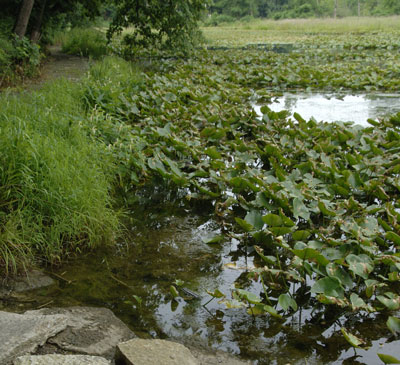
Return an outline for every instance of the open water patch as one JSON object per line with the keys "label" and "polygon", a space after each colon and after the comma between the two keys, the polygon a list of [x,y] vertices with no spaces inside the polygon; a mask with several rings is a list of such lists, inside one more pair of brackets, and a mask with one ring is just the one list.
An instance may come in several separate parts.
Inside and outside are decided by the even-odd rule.
{"label": "open water patch", "polygon": [[[281,96],[274,98],[268,106],[272,111],[278,112],[282,110],[288,110],[292,115],[296,112],[306,120],[313,118],[319,122],[332,122],[339,121],[346,122],[350,121],[363,126],[370,126],[367,121],[369,119],[377,120],[394,114],[400,112],[400,94],[380,94],[376,93],[352,95],[312,93],[285,93]],[[255,105],[254,109],[259,116],[262,116],[261,105]]]}

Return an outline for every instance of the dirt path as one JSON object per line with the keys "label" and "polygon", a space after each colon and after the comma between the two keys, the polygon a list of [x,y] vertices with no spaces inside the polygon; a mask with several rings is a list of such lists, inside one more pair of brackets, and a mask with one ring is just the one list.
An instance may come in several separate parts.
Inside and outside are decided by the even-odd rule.
{"label": "dirt path", "polygon": [[24,84],[25,87],[35,89],[40,88],[43,83],[60,78],[65,78],[71,80],[79,80],[89,68],[89,60],[83,57],[68,55],[62,52],[60,46],[50,46],[50,55],[44,62],[41,68],[39,77],[34,79],[27,80]]}

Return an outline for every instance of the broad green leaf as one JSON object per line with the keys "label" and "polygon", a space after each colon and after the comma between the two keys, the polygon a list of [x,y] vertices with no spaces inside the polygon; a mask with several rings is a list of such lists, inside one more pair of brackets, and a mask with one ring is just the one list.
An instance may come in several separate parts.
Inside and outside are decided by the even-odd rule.
{"label": "broad green leaf", "polygon": [[262,220],[270,227],[279,227],[283,225],[283,221],[281,217],[278,215],[270,213],[262,217]]}
{"label": "broad green leaf", "polygon": [[390,316],[389,317],[386,323],[388,327],[393,334],[400,333],[400,319],[396,317]]}
{"label": "broad green leaf", "polygon": [[171,285],[170,287],[170,291],[172,295],[173,298],[179,297],[179,293],[175,286]]}
{"label": "broad green leaf", "polygon": [[340,284],[339,280],[334,278],[329,277],[325,277],[325,278],[320,279],[316,282],[314,284],[311,289],[312,294],[313,293],[320,293],[325,295],[328,296],[339,298],[343,298],[344,296],[344,291]]}
{"label": "broad green leaf", "polygon": [[298,241],[305,241],[311,234],[311,232],[307,230],[299,230],[294,232],[293,231],[292,236],[293,240]]}
{"label": "broad green leaf", "polygon": [[353,272],[364,279],[368,279],[369,274],[373,271],[374,267],[373,263],[369,256],[363,254],[357,255],[351,254],[346,257],[346,261],[349,265],[349,270]]}
{"label": "broad green leaf", "polygon": [[306,219],[304,220],[309,220],[310,216],[310,212],[303,202],[303,201],[298,198],[294,198],[293,203],[293,214],[295,218],[299,218],[300,217]]}
{"label": "broad green leaf", "polygon": [[387,239],[393,242],[397,245],[400,246],[400,236],[394,232],[392,231],[386,232],[386,236],[385,234],[386,239]]}
{"label": "broad green leaf", "polygon": [[275,308],[272,308],[274,307],[268,305],[264,305],[264,310],[270,314],[272,316],[276,318],[282,318],[282,316],[278,314],[278,313]]}
{"label": "broad green leaf", "polygon": [[337,278],[342,284],[343,285],[351,288],[353,285],[353,281],[350,275],[339,265],[331,262],[327,264],[326,269],[328,276]]}
{"label": "broad green leaf", "polygon": [[397,358],[391,355],[384,354],[380,353],[377,353],[377,354],[381,361],[385,364],[400,364],[400,360]]}
{"label": "broad green leaf", "polygon": [[[349,332],[343,327],[342,326],[341,331],[342,333],[345,338],[350,344],[352,346],[356,348],[362,348],[360,347],[366,343],[361,339],[357,337]],[[364,349],[367,347],[363,347]]]}
{"label": "broad green leaf", "polygon": [[380,295],[377,296],[377,299],[390,310],[396,310],[400,309],[400,297],[395,294],[391,292],[387,292],[384,296]]}
{"label": "broad green leaf", "polygon": [[258,211],[254,210],[249,212],[248,212],[245,217],[245,221],[249,224],[253,226],[255,230],[260,230],[263,228],[264,224],[262,217],[262,216]]}
{"label": "broad green leaf", "polygon": [[240,289],[236,289],[236,293],[238,294],[240,298],[244,299],[250,303],[255,304],[259,303],[263,300],[256,295],[255,294],[245,290]]}
{"label": "broad green leaf", "polygon": [[285,312],[286,311],[291,307],[294,311],[297,311],[297,305],[296,301],[288,294],[286,293],[280,295],[278,301],[279,304]]}
{"label": "broad green leaf", "polygon": [[250,224],[244,220],[240,218],[235,217],[235,220],[238,225],[246,232],[248,232],[252,231],[254,227]]}
{"label": "broad green leaf", "polygon": [[226,296],[219,290],[217,289],[213,292],[207,290],[207,293],[211,296],[215,298],[222,298]]}
{"label": "broad green leaf", "polygon": [[215,235],[215,236],[208,238],[202,238],[202,241],[207,244],[212,244],[219,243],[224,240],[225,237],[222,235]]}

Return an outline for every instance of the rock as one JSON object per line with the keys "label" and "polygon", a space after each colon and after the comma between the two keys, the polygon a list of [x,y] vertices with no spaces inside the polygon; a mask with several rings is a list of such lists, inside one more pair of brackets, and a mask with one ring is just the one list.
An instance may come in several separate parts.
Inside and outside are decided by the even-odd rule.
{"label": "rock", "polygon": [[194,358],[189,349],[182,345],[177,343],[163,340],[153,340],[135,339],[119,344],[118,344],[116,358],[117,362],[128,365],[199,365],[198,361]]}
{"label": "rock", "polygon": [[9,364],[18,356],[32,352],[39,346],[43,345],[49,338],[67,328],[67,318],[62,315],[26,315],[4,312],[0,312],[0,365]]}
{"label": "rock", "polygon": [[47,308],[35,311],[29,311],[25,313],[28,315],[61,315],[67,318],[67,327],[48,340],[49,344],[55,345],[60,349],[71,352],[90,355],[102,356],[110,359],[114,356],[116,346],[120,343],[136,337],[132,331],[108,309],[104,308],[78,307],[72,307],[70,308]]}
{"label": "rock", "polygon": [[49,286],[54,284],[54,280],[42,272],[38,270],[32,270],[23,275],[8,279],[3,281],[0,286],[0,298],[8,297],[12,293],[18,293]]}
{"label": "rock", "polygon": [[14,365],[110,365],[111,362],[102,357],[83,355],[56,355],[52,355],[34,356],[23,356],[18,358],[14,361]]}

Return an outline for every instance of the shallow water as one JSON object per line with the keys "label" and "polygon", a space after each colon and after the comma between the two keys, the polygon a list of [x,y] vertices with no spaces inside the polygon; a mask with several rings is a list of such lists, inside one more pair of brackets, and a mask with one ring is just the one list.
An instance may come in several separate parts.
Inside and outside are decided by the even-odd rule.
{"label": "shallow water", "polygon": [[[306,120],[313,118],[318,122],[323,121],[328,122],[341,121],[345,122],[350,121],[365,126],[369,126],[366,120],[371,119],[377,120],[386,116],[400,112],[400,94],[369,94],[349,95],[331,94],[309,93],[285,93],[280,97],[273,99],[272,103],[267,105],[274,111],[288,110],[292,113],[297,112]],[[255,105],[254,108],[257,114],[261,116],[260,105]]]}
{"label": "shallow water", "polygon": [[[133,212],[131,216],[131,232],[128,239],[117,247],[106,249],[71,261],[62,267],[49,272],[57,282],[54,286],[29,293],[29,301],[19,300],[0,303],[5,309],[21,311],[41,307],[83,305],[108,307],[142,338],[172,338],[189,345],[223,350],[251,360],[256,364],[379,364],[376,353],[381,352],[399,356],[400,342],[391,336],[386,327],[387,315],[379,314],[376,318],[344,315],[337,311],[322,315],[318,308],[303,307],[297,312],[283,320],[275,319],[267,315],[253,318],[242,309],[226,309],[225,305],[215,300],[205,305],[211,297],[205,291],[218,288],[229,297],[231,289],[235,284],[258,293],[261,289],[260,285],[247,278],[247,269],[258,264],[251,249],[246,247],[239,238],[233,238],[219,244],[205,244],[204,240],[220,232],[219,227],[210,214],[200,212],[192,213],[182,207],[168,209],[160,205],[146,211]],[[357,350],[357,357],[339,332],[342,325],[353,333],[359,333],[373,345],[370,351]],[[184,286],[200,295],[202,299],[192,299],[183,294],[174,300],[169,288],[177,280],[184,280]],[[279,294],[269,290],[269,297],[273,302]]]}

